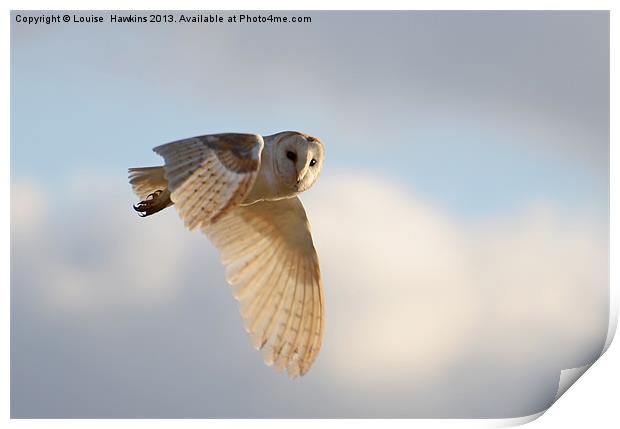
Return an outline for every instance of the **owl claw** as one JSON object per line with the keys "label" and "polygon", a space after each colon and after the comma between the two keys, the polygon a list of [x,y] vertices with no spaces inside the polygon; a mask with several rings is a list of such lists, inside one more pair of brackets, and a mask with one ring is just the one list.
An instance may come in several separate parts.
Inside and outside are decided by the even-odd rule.
{"label": "owl claw", "polygon": [[137,212],[140,217],[144,217],[148,215],[142,211],[144,210],[143,206],[143,202],[142,202],[137,205],[133,205],[133,209]]}
{"label": "owl claw", "polygon": [[133,206],[134,210],[137,212],[140,217],[145,217],[155,213],[161,210],[166,207],[170,202],[169,198],[159,198],[163,191],[161,190],[157,190],[147,196],[144,200]]}

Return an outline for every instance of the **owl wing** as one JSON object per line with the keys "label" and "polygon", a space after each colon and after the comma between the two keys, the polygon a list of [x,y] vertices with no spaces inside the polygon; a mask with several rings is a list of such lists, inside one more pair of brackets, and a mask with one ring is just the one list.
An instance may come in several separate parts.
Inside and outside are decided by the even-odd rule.
{"label": "owl wing", "polygon": [[140,168],[129,168],[129,175],[130,183],[134,192],[144,201],[147,197],[147,196],[156,190],[165,190],[168,184],[164,173],[164,169],[160,167],[144,167]]}
{"label": "owl wing", "polygon": [[234,287],[234,295],[240,304],[240,309],[246,329],[250,334],[255,347],[262,350],[266,365],[274,365],[279,372],[286,367],[291,378],[305,374],[315,360],[321,345],[323,330],[323,294],[318,257],[313,244],[309,225],[303,205],[297,197],[273,201],[264,201],[246,206],[238,206],[203,230],[219,250],[222,261],[226,268],[227,281]]}
{"label": "owl wing", "polygon": [[189,229],[204,226],[216,220],[230,209],[242,202],[256,179],[260,165],[260,155],[265,143],[261,136],[252,134],[239,134],[227,133],[201,136],[165,144],[152,149],[165,159],[164,171],[170,193],[170,198],[175,205],[179,214]]}

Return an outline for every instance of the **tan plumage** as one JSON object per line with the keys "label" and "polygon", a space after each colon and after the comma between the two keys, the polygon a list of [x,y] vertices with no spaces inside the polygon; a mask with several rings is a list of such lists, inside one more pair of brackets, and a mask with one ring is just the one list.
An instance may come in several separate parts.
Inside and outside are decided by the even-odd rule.
{"label": "tan plumage", "polygon": [[166,189],[167,183],[165,176],[164,168],[160,167],[145,167],[141,168],[129,168],[129,180],[133,190],[142,201],[155,190]]}
{"label": "tan plumage", "polygon": [[180,215],[190,230],[213,221],[228,208],[235,206],[242,202],[257,176],[260,156],[264,144],[262,137],[255,135],[238,135],[224,134],[198,137],[171,143],[157,147],[153,150],[163,157],[165,162],[165,174],[172,200],[175,204]]}
{"label": "tan plumage", "polygon": [[286,368],[292,377],[305,374],[314,360],[320,346],[322,331],[322,308],[323,300],[319,264],[302,204],[297,197],[273,201],[265,201],[233,209],[220,220],[203,230],[220,251],[222,261],[226,268],[227,281],[234,286],[234,297],[240,301],[240,309],[247,331],[251,334],[254,347],[265,348],[265,362],[269,365],[276,363],[278,369]]}
{"label": "tan plumage", "polygon": [[263,138],[257,135],[241,134],[223,134],[202,136],[167,144],[153,149],[165,159],[165,166],[130,169],[130,184],[143,201],[134,207],[143,215],[149,215],[173,204],[189,229],[201,228],[219,250],[222,262],[226,268],[226,279],[234,287],[234,296],[239,302],[246,330],[250,333],[254,346],[263,350],[265,362],[279,370],[286,369],[291,377],[306,374],[316,358],[322,342],[324,313],[322,285],[318,260],[304,208],[297,195],[315,182],[322,166],[323,146],[319,139],[296,132],[284,132]]}

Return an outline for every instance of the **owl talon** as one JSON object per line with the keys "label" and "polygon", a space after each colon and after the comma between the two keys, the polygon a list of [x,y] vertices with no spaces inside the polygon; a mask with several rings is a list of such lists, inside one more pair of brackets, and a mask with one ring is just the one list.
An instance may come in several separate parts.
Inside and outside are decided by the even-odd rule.
{"label": "owl talon", "polygon": [[145,210],[143,202],[142,202],[135,205],[133,205],[133,209],[137,212],[140,217],[145,217],[146,215],[146,213],[144,213]]}
{"label": "owl talon", "polygon": [[155,213],[161,210],[166,207],[170,202],[168,193],[168,198],[159,198],[163,191],[161,190],[157,190],[147,196],[144,200],[133,206],[134,210],[137,212],[140,217],[145,217]]}

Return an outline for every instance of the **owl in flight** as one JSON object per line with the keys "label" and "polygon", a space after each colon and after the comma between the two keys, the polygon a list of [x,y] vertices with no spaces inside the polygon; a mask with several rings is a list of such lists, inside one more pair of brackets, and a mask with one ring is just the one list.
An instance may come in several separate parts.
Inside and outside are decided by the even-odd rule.
{"label": "owl in flight", "polygon": [[148,216],[174,205],[189,230],[201,229],[219,250],[221,259],[226,269],[226,279],[233,287],[245,325],[255,347],[262,350],[266,365],[274,365],[280,371],[286,368],[291,378],[305,374],[314,362],[322,342],[324,314],[323,295],[318,257],[312,241],[310,226],[298,194],[310,188],[318,178],[324,160],[324,148],[320,139],[298,132],[287,131],[268,136],[226,133],[200,136],[157,146],[153,151],[165,159],[162,167],[129,168],[129,182],[141,201],[133,208],[142,216]]}

